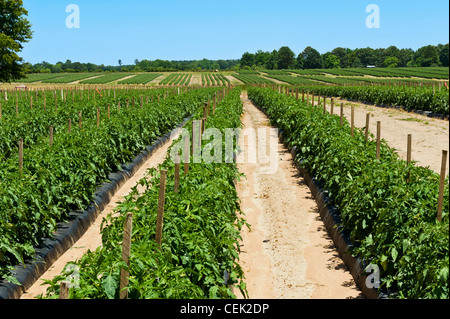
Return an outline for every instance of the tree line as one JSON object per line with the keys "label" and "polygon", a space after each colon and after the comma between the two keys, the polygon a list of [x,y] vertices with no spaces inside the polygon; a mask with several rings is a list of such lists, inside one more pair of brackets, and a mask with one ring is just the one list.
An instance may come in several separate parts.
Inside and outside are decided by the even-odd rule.
{"label": "tree line", "polygon": [[449,66],[449,44],[440,44],[436,46],[430,45],[422,47],[415,51],[411,49],[400,49],[395,46],[377,49],[368,48],[354,49],[339,47],[329,52],[322,54],[315,49],[309,46],[296,56],[294,52],[287,46],[271,52],[258,51],[254,53],[245,52],[239,60],[210,60],[206,59],[189,61],[145,60],[135,60],[133,65],[123,65],[121,60],[118,60],[118,65],[114,66],[97,65],[92,63],[73,62],[69,60],[53,64],[46,62],[25,65],[29,73],[91,72],[159,72],[182,71],[200,71],[254,69],[278,70],[285,69],[321,69],[344,68],[358,68],[370,66],[381,67],[424,67]]}
{"label": "tree line", "polygon": [[352,49],[340,47],[328,52],[321,54],[315,49],[309,46],[302,52],[297,55],[287,46],[271,52],[267,52],[260,50],[255,53],[245,52],[242,56],[240,62],[240,68],[247,69],[266,69],[270,70],[285,69],[321,69],[344,68],[358,68],[370,66],[381,67],[437,67],[441,66],[445,67],[449,67],[449,44],[430,45],[422,47],[415,51],[411,49],[400,49],[395,46],[384,48],[375,49],[369,48]]}
{"label": "tree line", "polygon": [[208,60],[208,59],[188,61],[170,61],[158,59],[153,61],[147,60],[140,61],[136,59],[132,65],[124,65],[120,58],[115,66],[110,65],[74,62],[68,60],[54,64],[45,61],[33,65],[28,63],[26,67],[29,73],[58,73],[65,72],[69,73],[78,72],[160,72],[183,71],[223,70],[230,70],[235,69],[239,64],[240,60]]}

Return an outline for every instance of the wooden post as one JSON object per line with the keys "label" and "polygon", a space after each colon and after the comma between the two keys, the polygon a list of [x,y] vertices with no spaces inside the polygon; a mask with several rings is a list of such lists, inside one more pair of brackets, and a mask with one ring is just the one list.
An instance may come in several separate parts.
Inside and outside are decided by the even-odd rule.
{"label": "wooden post", "polygon": [[369,134],[370,118],[371,114],[369,113],[367,113],[366,118],[365,136],[365,141],[367,144]]}
{"label": "wooden post", "polygon": [[323,104],[323,115],[326,115],[326,98],[324,95]]}
{"label": "wooden post", "polygon": [[330,114],[333,115],[334,115],[334,98],[331,98],[331,109]]}
{"label": "wooden post", "polygon": [[78,114],[79,120],[79,128],[82,129],[82,114],[81,110]]}
{"label": "wooden post", "polygon": [[306,90],[302,89],[302,102],[306,101],[305,100],[305,91]]}
{"label": "wooden post", "polygon": [[[129,258],[131,251],[131,241],[132,229],[133,213],[128,213],[126,219],[124,229],[122,248],[122,258],[125,263],[129,266]],[[124,289],[129,285],[129,274],[128,270],[121,268],[120,271],[120,299],[128,299],[128,289]]]}
{"label": "wooden post", "polygon": [[22,171],[23,169],[23,139],[19,139],[19,171]]}
{"label": "wooden post", "polygon": [[411,164],[412,160],[412,134],[408,134],[407,143],[407,163],[408,165]]}
{"label": "wooden post", "polygon": [[442,152],[442,162],[441,166],[440,183],[439,191],[438,206],[437,219],[440,223],[442,220],[443,202],[445,186],[446,172],[446,167],[447,161],[448,151],[444,150]]}
{"label": "wooden post", "polygon": [[351,136],[354,136],[354,122],[355,118],[354,107],[352,104],[351,109]]}
{"label": "wooden post", "polygon": [[70,282],[66,281],[61,281],[60,284],[60,288],[59,299],[61,300],[65,300],[69,299],[69,286]]}
{"label": "wooden post", "polygon": [[70,135],[71,132],[72,122],[71,118],[69,118],[68,123],[68,132]]}
{"label": "wooden post", "polygon": [[344,103],[341,103],[340,112],[340,125],[343,126],[344,110]]}
{"label": "wooden post", "polygon": [[180,170],[180,165],[181,159],[179,155],[176,155],[175,160],[175,175],[174,188],[174,192],[177,193],[179,192],[179,188]]}
{"label": "wooden post", "polygon": [[167,170],[161,170],[160,186],[158,204],[157,220],[156,231],[155,239],[158,245],[161,246],[162,242],[163,221],[164,215],[165,195],[165,191],[167,174]]}
{"label": "wooden post", "polygon": [[[100,108],[97,108],[97,127],[101,126],[100,125]],[[95,92],[94,93],[95,95]]]}
{"label": "wooden post", "polygon": [[189,172],[190,151],[190,144],[189,137],[186,136],[184,139],[184,173],[186,176]]}
{"label": "wooden post", "polygon": [[312,107],[314,107],[315,103],[315,94],[313,91],[312,96]]}
{"label": "wooden post", "polygon": [[[408,166],[411,164],[412,160],[412,135],[410,134],[408,134],[407,141],[407,164]],[[409,183],[410,182],[410,178],[411,174],[410,170],[408,170],[407,181],[405,182]]]}
{"label": "wooden post", "polygon": [[376,157],[379,161],[380,158],[381,146],[381,121],[377,121],[377,138],[376,153]]}
{"label": "wooden post", "polygon": [[49,146],[51,147],[53,143],[53,136],[54,130],[53,126],[50,126],[49,131]]}

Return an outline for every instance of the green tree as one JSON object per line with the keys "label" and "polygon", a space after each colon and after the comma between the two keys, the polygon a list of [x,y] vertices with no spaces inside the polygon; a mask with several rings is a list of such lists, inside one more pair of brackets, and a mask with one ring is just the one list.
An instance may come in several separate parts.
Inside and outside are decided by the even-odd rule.
{"label": "green tree", "polygon": [[409,62],[413,60],[414,52],[412,49],[401,49],[399,52],[399,57],[398,55],[399,61],[398,67],[407,67]]}
{"label": "green tree", "polygon": [[323,63],[321,55],[318,51],[313,48],[309,46],[301,53],[304,63],[304,69],[319,69],[323,67]]}
{"label": "green tree", "polygon": [[325,57],[324,62],[324,67],[327,69],[333,69],[340,68],[340,61],[338,57],[332,54],[329,54]]}
{"label": "green tree", "polygon": [[248,52],[245,52],[242,56],[242,57],[240,61],[241,67],[246,67],[244,66],[252,67],[255,63],[255,55]]}
{"label": "green tree", "polygon": [[331,51],[331,55],[332,54],[338,58],[340,62],[340,67],[343,68],[348,68],[349,66],[349,60],[348,55],[350,50],[342,47],[338,47]]}
{"label": "green tree", "polygon": [[417,66],[427,67],[434,66],[440,66],[439,52],[437,47],[433,45],[429,45],[419,48],[416,52],[414,57],[414,61]]}
{"label": "green tree", "polygon": [[289,47],[285,46],[279,49],[278,54],[277,65],[278,63],[278,69],[289,69],[294,67],[295,65],[295,54]]}
{"label": "green tree", "polygon": [[267,69],[271,70],[278,69],[278,51],[276,50],[274,50],[270,55],[269,59],[266,66],[267,68]]}
{"label": "green tree", "polygon": [[396,57],[389,56],[391,57],[386,57],[384,61],[383,66],[387,68],[394,68],[398,66],[399,59]]}
{"label": "green tree", "polygon": [[439,59],[442,64],[442,66],[447,67],[449,67],[449,44],[447,43],[447,44],[438,46],[439,52]]}
{"label": "green tree", "polygon": [[303,53],[300,53],[297,58],[296,61],[296,69],[303,69],[304,67],[304,58],[302,54]]}
{"label": "green tree", "polygon": [[0,81],[4,82],[8,82],[19,79],[24,77],[27,70],[22,58],[17,54],[23,50],[23,44],[29,41],[32,37],[31,24],[26,18],[28,12],[23,6],[23,0],[0,0]]}

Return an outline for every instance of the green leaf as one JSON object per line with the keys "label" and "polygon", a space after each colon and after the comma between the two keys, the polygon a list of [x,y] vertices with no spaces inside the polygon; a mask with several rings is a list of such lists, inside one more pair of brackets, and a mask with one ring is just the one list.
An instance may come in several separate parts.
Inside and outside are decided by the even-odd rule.
{"label": "green leaf", "polygon": [[102,286],[106,294],[109,299],[114,299],[115,297],[116,291],[118,287],[118,281],[111,275],[108,276],[102,280]]}
{"label": "green leaf", "polygon": [[396,248],[394,246],[391,251],[391,255],[392,257],[394,262],[395,262],[398,256],[398,252]]}

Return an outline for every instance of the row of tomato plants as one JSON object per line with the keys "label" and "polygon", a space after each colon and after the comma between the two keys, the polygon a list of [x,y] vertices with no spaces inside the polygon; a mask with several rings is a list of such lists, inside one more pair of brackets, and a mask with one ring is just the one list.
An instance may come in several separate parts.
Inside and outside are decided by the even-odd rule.
{"label": "row of tomato plants", "polygon": [[[5,279],[15,282],[10,272],[13,267],[33,256],[35,247],[39,245],[44,238],[50,238],[57,227],[57,223],[65,220],[71,211],[84,210],[92,201],[95,190],[102,183],[106,181],[110,173],[121,169],[121,164],[129,162],[147,146],[153,144],[156,140],[198,109],[214,95],[214,89],[201,89],[187,92],[181,95],[175,95],[151,104],[127,109],[123,107],[119,113],[109,119],[104,119],[98,127],[95,120],[84,122],[82,129],[74,128],[70,134],[62,127],[55,136],[54,143],[50,146],[47,139],[36,137],[37,142],[24,150],[24,164],[22,172],[18,170],[18,155],[15,151],[11,156],[0,161],[0,280]],[[42,124],[53,118],[36,114],[30,121],[39,122],[38,118],[43,117]],[[85,109],[95,118],[96,111]],[[72,108],[66,107],[75,111],[69,115],[74,117],[76,107]],[[42,131],[47,131],[47,125],[43,125]]]}
{"label": "row of tomato plants", "polygon": [[[120,269],[126,269],[129,273],[128,298],[133,299],[158,299],[235,298],[234,287],[246,295],[242,269],[238,264],[240,231],[246,223],[240,208],[235,182],[241,176],[235,163],[192,163],[192,154],[188,174],[183,174],[183,163],[180,178],[179,193],[174,193],[175,166],[170,155],[173,145],[166,160],[157,168],[151,169],[113,213],[107,216],[102,223],[102,246],[95,251],[90,251],[79,260],[67,264],[62,274],[46,282],[49,286],[46,294],[40,298],[59,298],[59,282],[73,275],[75,268],[78,278],[76,284],[70,291],[70,299],[112,299],[119,298]],[[206,128],[214,128],[224,133],[225,128],[237,128],[241,126],[240,116],[243,109],[239,89],[233,89],[226,98],[217,105],[216,113],[208,117]],[[161,247],[155,241],[157,212],[160,182],[160,170],[167,170],[163,233]],[[133,225],[131,251],[128,265],[122,260],[121,245],[125,220],[128,212],[133,212]],[[201,118],[203,112],[196,113],[195,119]],[[191,137],[191,123],[186,123]],[[210,141],[202,140],[204,149]],[[235,152],[238,144],[235,140],[233,149]],[[137,186],[143,186],[144,190],[139,192]],[[181,137],[174,145],[183,141]]]}
{"label": "row of tomato plants", "polygon": [[[82,115],[82,126],[90,126],[96,123],[97,108],[99,108],[102,121],[106,119],[109,105],[111,119],[115,120],[127,115],[133,108],[140,107],[141,97],[144,106],[158,108],[159,102],[166,95],[172,99],[177,92],[169,92],[163,89],[155,89],[157,90],[129,91],[122,90],[116,93],[109,91],[109,95],[105,90],[101,97],[96,90],[77,91],[73,93],[65,91],[65,99],[62,99],[59,91],[40,91],[36,93],[16,95],[16,96],[10,94],[8,100],[1,100],[0,137],[0,161],[3,161],[13,155],[17,155],[18,151],[17,143],[20,138],[24,138],[24,148],[32,148],[36,143],[40,143],[42,139],[48,139],[50,125],[54,127],[54,134],[68,131],[68,122],[70,118],[74,129],[79,123],[79,111]],[[55,93],[56,95],[56,108],[55,105]]]}
{"label": "row of tomato plants", "polygon": [[306,86],[301,88],[307,91],[313,92],[317,95],[323,95],[333,97],[337,97],[381,105],[399,106],[408,111],[417,110],[424,111],[428,111],[446,116],[449,116],[449,91],[445,89],[440,92],[433,92],[432,88],[427,86],[423,88],[396,86],[316,86],[308,87]]}
{"label": "row of tomato plants", "polygon": [[353,137],[348,121],[341,127],[339,116],[323,115],[323,110],[271,90],[259,88],[249,88],[249,98],[266,111],[272,122],[278,126],[287,136],[286,143],[298,150],[297,161],[317,179],[329,196],[329,204],[337,207],[341,218],[340,229],[348,231],[353,245],[349,251],[362,260],[364,265],[377,265],[380,269],[382,285],[380,289],[389,293],[396,298],[449,298],[449,216],[448,177],[446,184],[442,222],[436,220],[438,202],[439,182],[440,176],[429,169],[410,164],[399,158],[398,154],[383,141],[381,145],[381,158],[376,160],[376,142],[373,135],[366,144],[363,130],[357,130]]}

